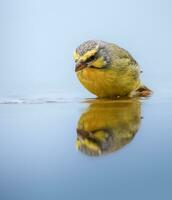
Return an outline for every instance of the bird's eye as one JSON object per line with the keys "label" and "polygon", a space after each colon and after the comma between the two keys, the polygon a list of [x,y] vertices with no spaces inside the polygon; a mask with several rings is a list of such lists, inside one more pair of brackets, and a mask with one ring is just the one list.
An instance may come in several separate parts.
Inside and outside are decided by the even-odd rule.
{"label": "bird's eye", "polygon": [[89,62],[93,60],[95,60],[96,56],[94,55],[92,56],[90,56],[87,60],[87,62]]}

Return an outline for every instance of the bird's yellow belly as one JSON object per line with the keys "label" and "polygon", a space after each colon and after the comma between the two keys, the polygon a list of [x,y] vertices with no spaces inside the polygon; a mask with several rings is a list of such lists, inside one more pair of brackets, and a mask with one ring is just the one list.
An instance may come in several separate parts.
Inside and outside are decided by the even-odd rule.
{"label": "bird's yellow belly", "polygon": [[102,70],[98,70],[93,68],[86,68],[82,70],[77,72],[77,76],[80,81],[88,90],[94,94],[99,97],[107,97],[122,96],[126,96],[131,92],[137,88],[139,84],[139,80],[138,79],[134,79],[130,72],[131,71],[126,72],[125,74],[121,74],[109,69]]}

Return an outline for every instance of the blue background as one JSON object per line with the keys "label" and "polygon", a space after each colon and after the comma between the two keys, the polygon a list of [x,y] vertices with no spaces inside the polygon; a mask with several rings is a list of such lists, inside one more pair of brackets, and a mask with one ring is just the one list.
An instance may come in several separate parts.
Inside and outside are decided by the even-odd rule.
{"label": "blue background", "polygon": [[165,90],[171,87],[172,59],[171,60],[172,32],[172,2],[169,0],[146,0],[142,1],[132,0],[108,0],[104,1],[92,0],[83,1],[77,0],[69,1],[65,0],[61,1],[53,0],[0,0],[0,72],[0,95],[4,97],[11,95],[18,95],[58,93],[61,97],[64,94],[70,96],[91,96],[79,83],[75,76],[74,69],[74,64],[72,56],[74,49],[81,43],[90,39],[100,39],[106,41],[113,42],[127,49],[135,58],[141,66],[143,73],[142,78],[145,84],[149,86],[154,90]]}

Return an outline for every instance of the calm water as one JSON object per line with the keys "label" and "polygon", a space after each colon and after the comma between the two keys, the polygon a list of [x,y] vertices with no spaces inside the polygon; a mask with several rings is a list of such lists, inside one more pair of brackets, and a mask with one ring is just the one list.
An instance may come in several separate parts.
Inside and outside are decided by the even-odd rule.
{"label": "calm water", "polygon": [[171,156],[172,150],[172,138],[171,134],[172,126],[171,122],[172,114],[169,109],[172,105],[167,102],[160,102],[151,97],[150,99],[141,101],[137,99],[131,100],[120,100],[112,101],[104,100],[100,101],[96,100],[82,101],[78,100],[72,101],[64,101],[53,103],[40,103],[1,104],[0,107],[0,175],[0,200],[11,200],[15,199],[19,200],[58,199],[103,199],[171,199],[171,194],[172,176],[171,172],[172,166],[172,160]]}

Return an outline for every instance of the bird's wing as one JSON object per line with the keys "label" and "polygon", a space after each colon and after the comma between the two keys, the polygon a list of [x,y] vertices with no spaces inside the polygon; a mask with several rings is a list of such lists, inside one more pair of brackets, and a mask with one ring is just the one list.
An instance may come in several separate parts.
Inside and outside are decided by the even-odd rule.
{"label": "bird's wing", "polygon": [[136,61],[128,51],[114,44],[110,44],[110,45],[113,50],[112,52],[114,52],[116,59],[121,59],[125,60],[125,59],[129,61],[130,61],[130,63],[134,65],[138,65],[138,63]]}

